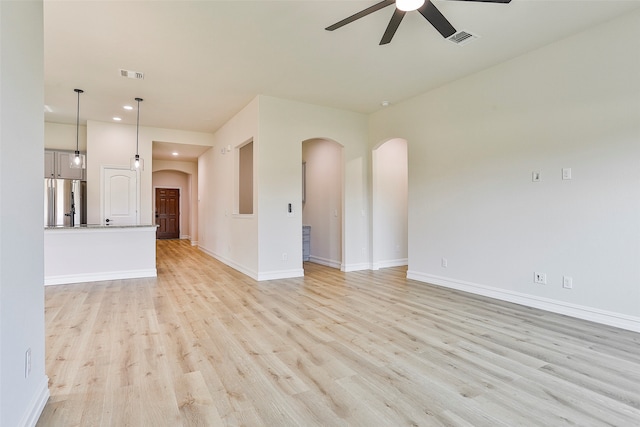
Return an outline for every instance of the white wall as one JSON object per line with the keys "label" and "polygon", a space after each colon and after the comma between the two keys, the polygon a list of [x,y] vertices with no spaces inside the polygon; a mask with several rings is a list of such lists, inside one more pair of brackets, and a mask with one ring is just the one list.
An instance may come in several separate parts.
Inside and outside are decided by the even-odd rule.
{"label": "white wall", "polygon": [[67,150],[71,150],[75,151],[76,147],[76,137],[78,140],[79,151],[86,152],[87,144],[86,133],[87,135],[87,130],[86,126],[82,125],[79,126],[77,136],[76,135],[76,126],[74,125],[45,122],[44,125],[45,132],[44,143],[44,147],[48,149]]}
{"label": "white wall", "polygon": [[[368,228],[368,156],[366,116],[354,113],[263,96],[259,96],[214,134],[214,149],[200,156],[198,164],[199,199],[199,246],[206,252],[244,273],[258,280],[300,276],[304,274],[302,266],[301,163],[303,141],[315,138],[325,138],[339,142],[344,148],[343,173],[345,177],[343,213],[344,225],[343,270],[367,269],[370,264],[368,253],[369,239]],[[236,148],[253,139],[254,147],[254,215],[238,215],[236,190],[237,158]],[[294,212],[289,216],[287,209],[290,202]]]}
{"label": "white wall", "polygon": [[323,139],[314,139],[302,143],[302,161],[306,163],[306,200],[302,206],[302,224],[311,226],[310,245],[310,261],[340,269],[342,265],[342,204],[343,172],[342,146],[335,142]]}
{"label": "white wall", "polygon": [[[43,191],[42,178],[44,135],[43,115],[44,95],[43,72],[43,6],[41,1],[17,2],[1,1],[0,6],[0,138],[0,249],[0,425],[8,427],[34,425],[49,395],[45,366],[44,303],[44,270],[42,212]],[[25,352],[31,348],[31,374],[25,379]]]}
{"label": "white wall", "polygon": [[199,205],[198,210],[198,245],[200,249],[253,278],[258,278],[258,207],[257,200],[259,188],[257,184],[257,174],[254,174],[254,213],[250,215],[239,215],[236,194],[237,176],[237,148],[253,138],[254,145],[254,171],[260,168],[255,154],[261,145],[258,133],[258,99],[256,98],[213,135],[213,147],[198,158]]}
{"label": "white wall", "polygon": [[155,190],[158,188],[166,188],[179,189],[179,231],[181,239],[190,239],[191,197],[190,198],[191,189],[191,183],[190,176],[182,172],[167,170],[161,171],[153,172],[152,180],[153,194],[153,205],[156,206]]}
{"label": "white wall", "polygon": [[[640,13],[636,12],[553,44],[372,115],[370,126],[374,142],[400,136],[409,141],[409,271],[410,277],[633,329],[640,330],[640,162]],[[548,285],[533,284],[533,271],[547,273]],[[573,277],[573,290],[562,289],[562,275]],[[561,168],[572,168],[573,180],[561,180]],[[532,170],[542,172],[542,182],[532,183]],[[448,258],[448,268],[440,267],[442,257]]]}
{"label": "white wall", "polygon": [[[259,213],[259,257],[261,278],[289,277],[302,274],[301,157],[302,141],[317,138],[329,139],[337,142],[343,146],[344,203],[343,208],[344,227],[343,236],[344,245],[342,252],[344,271],[370,268],[369,245],[369,205],[368,165],[369,151],[367,143],[367,119],[365,115],[265,96],[260,96],[260,144],[254,150],[258,157]],[[287,216],[287,203],[293,203],[294,216]],[[283,260],[283,253],[287,253],[287,259]]]}
{"label": "white wall", "polygon": [[[101,166],[129,166],[131,157],[135,156],[136,148],[136,126],[93,121],[87,121],[87,220],[89,224],[101,223],[100,201],[101,183]],[[139,153],[144,162],[144,171],[141,172],[140,217],[140,224],[155,224],[153,201],[152,176],[153,167],[152,152],[152,145],[153,141],[209,146],[213,145],[212,134],[140,126],[139,133]]]}
{"label": "white wall", "polygon": [[407,142],[400,138],[393,138],[372,151],[372,185],[373,189],[372,214],[372,230],[373,239],[372,243],[373,263],[373,269],[407,265],[408,249],[408,197]]}

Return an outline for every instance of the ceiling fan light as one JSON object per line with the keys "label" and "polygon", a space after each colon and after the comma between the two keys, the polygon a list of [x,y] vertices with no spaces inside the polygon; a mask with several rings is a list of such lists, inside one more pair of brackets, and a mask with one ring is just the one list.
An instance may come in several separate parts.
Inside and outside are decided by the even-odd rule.
{"label": "ceiling fan light", "polygon": [[401,10],[406,12],[415,10],[421,7],[425,2],[425,0],[396,0],[396,5],[397,9]]}

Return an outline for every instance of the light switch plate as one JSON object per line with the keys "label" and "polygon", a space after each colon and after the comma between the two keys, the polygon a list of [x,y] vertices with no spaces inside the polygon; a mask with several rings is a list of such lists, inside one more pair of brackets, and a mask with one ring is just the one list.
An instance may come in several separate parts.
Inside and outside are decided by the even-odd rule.
{"label": "light switch plate", "polygon": [[572,289],[573,285],[572,277],[568,276],[563,276],[563,288],[568,289]]}

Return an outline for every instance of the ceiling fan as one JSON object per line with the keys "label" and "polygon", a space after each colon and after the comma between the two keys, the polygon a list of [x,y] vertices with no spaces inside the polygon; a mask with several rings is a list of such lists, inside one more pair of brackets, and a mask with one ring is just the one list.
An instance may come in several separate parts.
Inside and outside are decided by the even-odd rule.
{"label": "ceiling fan", "polygon": [[[346,18],[326,28],[327,31],[332,31],[363,17],[395,3],[396,8],[381,40],[380,45],[388,44],[392,39],[406,12],[416,10],[433,25],[435,29],[439,31],[443,37],[447,38],[456,33],[455,29],[439,10],[428,0],[384,0],[380,2]],[[459,1],[474,1],[496,3],[508,3],[512,0],[456,0]]]}

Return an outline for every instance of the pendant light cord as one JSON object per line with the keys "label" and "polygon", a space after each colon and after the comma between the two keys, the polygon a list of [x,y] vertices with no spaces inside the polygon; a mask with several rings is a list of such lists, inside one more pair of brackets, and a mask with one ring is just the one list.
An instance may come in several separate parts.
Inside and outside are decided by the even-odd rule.
{"label": "pendant light cord", "polygon": [[137,118],[136,137],[136,156],[140,155],[139,154],[138,150],[139,126],[139,106],[141,101],[143,101],[143,99],[141,98],[135,98],[135,99],[137,102]]}
{"label": "pendant light cord", "polygon": [[76,152],[80,151],[79,150],[79,112],[80,94],[84,92],[83,90],[79,89],[74,89],[74,90],[77,94],[77,111],[76,132]]}

